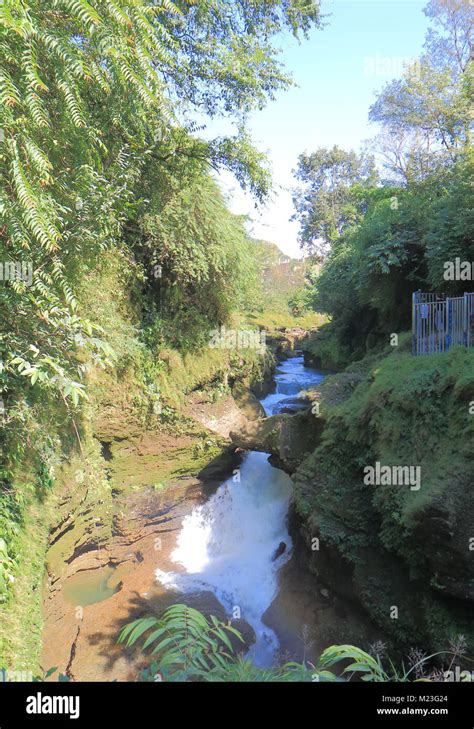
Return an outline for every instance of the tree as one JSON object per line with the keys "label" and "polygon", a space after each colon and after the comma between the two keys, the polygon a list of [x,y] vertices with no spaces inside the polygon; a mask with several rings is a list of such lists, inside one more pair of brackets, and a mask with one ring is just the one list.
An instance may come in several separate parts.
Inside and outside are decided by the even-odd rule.
{"label": "tree", "polygon": [[456,158],[456,152],[469,143],[470,111],[470,101],[465,91],[465,84],[454,80],[453,74],[447,69],[439,70],[423,59],[419,65],[406,72],[404,78],[390,82],[384,89],[370,110],[370,121],[379,122],[386,128],[394,132],[419,132],[419,140],[424,142],[425,151],[432,154],[442,154],[452,160]]}
{"label": "tree", "polygon": [[376,183],[377,175],[372,156],[357,155],[354,151],[347,152],[335,146],[331,149],[319,148],[315,153],[299,155],[296,177],[303,185],[294,192],[293,200],[296,210],[294,217],[300,224],[300,243],[312,252],[323,253],[335,242],[344,230],[353,225],[359,220],[362,210],[359,199],[353,193],[352,188],[357,185],[368,189]]}
{"label": "tree", "polygon": [[472,282],[460,281],[445,281],[445,262],[450,261],[454,262],[457,257],[462,261],[474,261],[474,207],[472,203],[474,182],[474,160],[471,155],[459,161],[449,172],[443,181],[445,193],[435,198],[431,207],[428,228],[426,236],[426,257],[428,265],[428,287],[438,291],[446,291],[449,295],[459,296],[472,287]]}
{"label": "tree", "polygon": [[[162,282],[178,325],[191,321],[195,331],[229,316],[233,294],[239,303],[244,296],[241,273],[247,264],[244,228],[229,214],[209,175],[210,168],[229,167],[259,200],[269,193],[270,182],[263,156],[253,147],[245,127],[245,115],[291,83],[278,58],[272,39],[285,28],[297,35],[320,23],[316,0],[88,0],[4,0],[0,4],[0,316],[0,529],[7,545],[0,544],[0,599],[16,555],[15,539],[26,502],[49,484],[46,456],[69,448],[71,435],[81,443],[75,410],[86,395],[87,372],[94,366],[110,364],[114,355],[95,319],[94,302],[81,300],[84,281],[110,250],[130,267],[131,288],[158,286],[154,266],[162,266],[168,278]],[[231,116],[238,124],[236,135],[204,142],[191,114]],[[149,322],[142,322],[139,345],[146,349]],[[196,306],[183,306],[183,299],[199,290]],[[180,328],[181,342],[190,340],[189,333]],[[163,324],[155,308],[155,331]],[[24,473],[31,482],[23,489]]]}
{"label": "tree", "polygon": [[[204,168],[198,166],[193,173],[188,169],[187,179],[179,178],[179,187],[173,184],[177,179],[170,175],[151,173],[151,180],[160,183],[127,235],[127,242],[135,257],[143,266],[147,283],[148,301],[143,318],[145,326],[153,332],[158,319],[164,341],[158,342],[182,350],[200,348],[209,341],[209,331],[219,325],[228,323],[233,311],[244,310],[256,277],[255,260],[251,255],[251,243],[246,234],[243,222],[228,210],[216,182],[209,176]],[[168,190],[166,195],[160,194],[163,189]]]}
{"label": "tree", "polygon": [[456,76],[465,74],[472,59],[473,41],[473,27],[474,11],[472,3],[461,0],[430,0],[424,10],[425,15],[432,19],[435,27],[428,30],[425,45],[431,62],[441,67],[446,66],[450,68]]}
{"label": "tree", "polygon": [[432,19],[435,27],[428,31],[425,41],[425,52],[419,60],[407,68],[402,78],[389,82],[378,95],[376,102],[370,107],[369,119],[382,125],[382,132],[375,140],[374,148],[380,152],[390,171],[407,183],[425,178],[437,167],[442,167],[453,163],[469,145],[471,133],[473,88],[472,33],[473,8],[463,0],[430,0],[425,10],[426,15]]}
{"label": "tree", "polygon": [[216,166],[227,165],[260,199],[268,192],[269,182],[261,156],[250,143],[244,125],[235,139],[218,139],[206,144],[193,135],[194,125],[178,123],[186,104],[210,114],[233,114],[242,124],[242,116],[291,82],[278,62],[271,38],[285,27],[305,33],[319,18],[318,4],[312,0],[255,0],[235,3],[224,0],[90,0],[5,0],[0,7],[1,38],[0,95],[0,256],[3,261],[28,262],[34,272],[31,286],[19,279],[1,286],[0,301],[3,329],[0,339],[0,393],[25,377],[76,401],[83,395],[82,372],[74,360],[77,345],[103,350],[97,331],[79,313],[74,284],[79,274],[94,264],[101,251],[119,239],[123,223],[134,216],[137,205],[135,186],[151,158],[168,167],[180,157],[185,161],[198,160]]}
{"label": "tree", "polygon": [[426,134],[420,130],[415,131],[399,128],[384,126],[379,134],[366,142],[366,149],[379,158],[387,174],[382,181],[387,185],[394,185],[398,184],[409,185],[421,181],[429,174],[438,168],[430,152],[430,145]]}

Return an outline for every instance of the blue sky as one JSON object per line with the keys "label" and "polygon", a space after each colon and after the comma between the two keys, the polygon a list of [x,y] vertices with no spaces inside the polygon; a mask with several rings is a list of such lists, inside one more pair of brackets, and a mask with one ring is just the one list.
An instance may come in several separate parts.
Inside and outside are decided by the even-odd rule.
{"label": "blue sky", "polygon": [[[257,237],[274,241],[286,254],[300,256],[297,240],[298,225],[288,221],[293,211],[290,190],[295,183],[292,173],[301,152],[334,145],[359,150],[361,142],[375,134],[376,129],[368,123],[368,110],[374,99],[374,92],[391,79],[400,75],[405,61],[416,58],[421,52],[428,21],[423,12],[426,0],[322,0],[322,12],[329,15],[325,29],[312,32],[310,39],[299,44],[287,35],[280,38],[278,44],[282,49],[282,59],[299,86],[282,93],[262,111],[251,115],[250,124],[253,139],[261,149],[268,151],[277,188],[273,202],[257,214],[253,201],[241,191],[230,175],[221,175],[221,183],[233,212],[250,214],[254,221],[250,232]],[[216,124],[209,129],[216,133]]]}

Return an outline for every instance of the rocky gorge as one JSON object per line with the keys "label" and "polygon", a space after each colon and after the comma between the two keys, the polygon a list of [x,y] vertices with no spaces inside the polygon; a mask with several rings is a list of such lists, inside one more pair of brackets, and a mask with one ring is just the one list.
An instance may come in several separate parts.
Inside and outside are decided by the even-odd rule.
{"label": "rocky gorge", "polygon": [[[232,393],[212,403],[197,393],[186,406],[193,424],[187,434],[135,433],[109,414],[101,419],[96,433],[112,491],[112,516],[104,503],[77,502],[73,485],[60,505],[63,516],[51,532],[45,600],[44,666],[57,665],[74,680],[133,680],[143,663],[143,656],[116,646],[117,634],[124,623],[148,613],[156,614],[182,599],[206,613],[232,619],[231,600],[219,599],[217,587],[189,584],[185,592],[156,579],[156,568],[163,575],[176,574],[176,551],[183,524],[240,470],[246,452],[270,455],[271,471],[290,474],[293,482],[286,520],[291,546],[277,571],[278,588],[260,617],[263,625],[278,637],[278,655],[300,660],[318,655],[329,643],[386,641],[396,655],[422,643],[433,651],[442,650],[455,634],[470,635],[472,572],[469,545],[472,506],[458,500],[451,481],[449,499],[435,486],[429,494],[394,490],[387,500],[361,482],[360,463],[378,459],[393,461],[408,437],[414,439],[422,423],[436,453],[435,435],[419,402],[402,398],[386,373],[407,363],[403,351],[350,367],[344,372],[309,377],[298,400],[291,385],[293,367],[301,367],[304,359],[294,347],[304,346],[304,337],[283,336],[271,345],[278,358],[276,378],[285,392],[283,398],[271,395],[276,385],[270,370],[260,382],[235,381]],[[245,611],[233,621],[243,633],[247,651],[256,643],[255,621],[246,622]],[[452,364],[440,370],[436,380],[441,397],[456,374]],[[454,383],[458,408],[471,397],[471,387]],[[369,450],[361,461],[362,446],[353,433],[364,422]],[[405,419],[404,431],[393,419],[398,409]],[[196,432],[209,443],[196,452]],[[457,453],[463,467],[469,462],[467,450]],[[430,487],[431,472],[425,467],[424,487]],[[77,482],[82,472],[72,469],[69,477]]]}
{"label": "rocky gorge", "polygon": [[[117,636],[123,624],[144,614],[160,614],[168,605],[183,600],[205,613],[232,619],[232,611],[217,598],[216,591],[200,584],[184,591],[159,583],[156,573],[173,574],[176,569],[175,551],[187,519],[209,502],[226,480],[245,466],[246,451],[263,451],[256,464],[260,491],[263,479],[279,475],[282,483],[290,480],[282,471],[265,463],[269,454],[275,465],[290,473],[301,451],[291,440],[290,429],[301,430],[308,417],[308,402],[304,396],[296,411],[268,417],[256,394],[270,401],[270,407],[277,409],[279,401],[296,399],[292,374],[284,375],[285,362],[301,367],[302,357],[295,350],[304,334],[291,332],[270,343],[281,364],[277,366],[277,377],[285,381],[282,394],[274,396],[275,382],[270,372],[252,387],[242,380],[234,383],[233,393],[210,403],[201,393],[192,397],[185,408],[190,417],[187,435],[166,434],[159,429],[143,433],[133,427],[133,418],[119,417],[113,405],[96,424],[95,438],[100,446],[98,457],[105,470],[107,483],[102,498],[78,496],[77,486],[89,477],[76,462],[62,478],[69,485],[58,504],[59,518],[50,532],[44,600],[43,667],[55,666],[72,680],[134,680],[145,660],[139,653],[117,646]],[[363,643],[377,636],[363,612],[314,580],[307,568],[308,554],[294,521],[293,506],[287,553],[275,569],[277,588],[270,586],[269,605],[262,605],[263,646],[269,634],[276,634],[278,649],[270,658],[270,663],[280,656],[301,660],[318,655],[331,641],[357,636]],[[255,621],[246,622],[245,608],[233,624],[241,631],[248,651],[255,643]],[[287,424],[272,443],[259,439],[263,428],[279,429],[282,422]],[[196,450],[197,435],[207,439],[206,448]],[[267,572],[271,554],[263,555],[262,572]],[[283,507],[281,528],[288,524],[287,507]],[[316,442],[313,436],[305,441],[308,453]],[[240,491],[248,485],[243,474]],[[269,482],[270,495],[276,488]],[[253,431],[253,444],[248,440]]]}

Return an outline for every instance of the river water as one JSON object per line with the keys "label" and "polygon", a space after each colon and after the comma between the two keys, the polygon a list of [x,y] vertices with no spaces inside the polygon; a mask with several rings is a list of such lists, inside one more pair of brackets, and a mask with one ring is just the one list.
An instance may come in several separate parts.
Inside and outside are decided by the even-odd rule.
{"label": "river water", "polygon": [[[186,593],[201,589],[212,591],[232,616],[246,620],[255,631],[256,641],[249,654],[255,664],[262,667],[273,665],[277,658],[279,643],[276,633],[263,623],[262,617],[278,593],[278,572],[291,555],[292,543],[286,527],[292,488],[291,478],[283,471],[271,466],[265,453],[249,452],[236,472],[222,484],[206,503],[195,508],[183,521],[176,548],[171,556],[177,567],[176,572],[156,571],[157,580],[166,587]],[[320,383],[324,376],[315,370],[304,366],[303,357],[299,356],[284,361],[277,369],[275,376],[276,390],[261,401],[267,415],[298,409],[298,394]],[[275,559],[277,549],[282,553]]]}

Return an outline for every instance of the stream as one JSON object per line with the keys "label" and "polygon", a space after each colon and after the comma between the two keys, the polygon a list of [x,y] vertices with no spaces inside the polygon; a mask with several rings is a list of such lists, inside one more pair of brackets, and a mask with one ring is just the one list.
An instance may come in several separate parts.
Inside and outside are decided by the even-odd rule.
{"label": "stream", "polygon": [[[214,495],[203,505],[196,506],[184,520],[171,559],[176,565],[176,571],[170,572],[156,570],[156,578],[164,587],[185,593],[200,590],[211,590],[232,617],[245,619],[255,631],[256,641],[248,654],[256,666],[265,667],[274,665],[277,660],[279,645],[278,635],[264,623],[263,616],[277,595],[279,586],[278,572],[291,556],[292,542],[287,528],[288,512],[292,489],[291,479],[286,473],[270,464],[266,453],[249,452],[233,475],[221,484]],[[260,400],[268,416],[281,412],[294,412],[308,405],[306,400],[298,395],[321,382],[324,377],[321,373],[304,365],[302,355],[281,362],[275,373],[275,391]]]}

